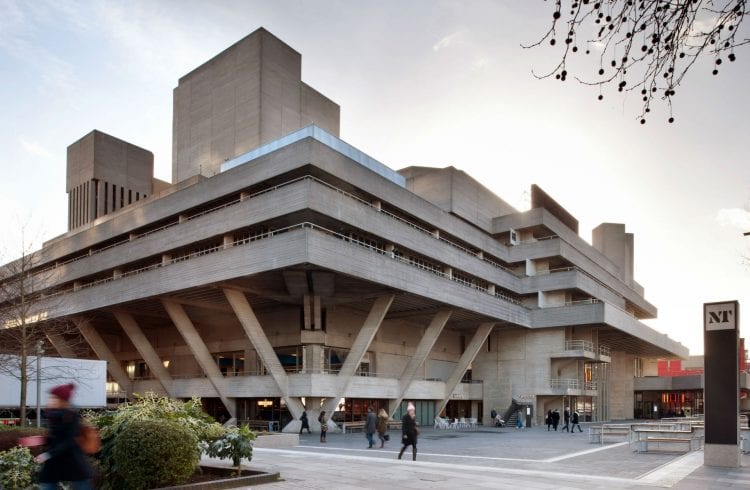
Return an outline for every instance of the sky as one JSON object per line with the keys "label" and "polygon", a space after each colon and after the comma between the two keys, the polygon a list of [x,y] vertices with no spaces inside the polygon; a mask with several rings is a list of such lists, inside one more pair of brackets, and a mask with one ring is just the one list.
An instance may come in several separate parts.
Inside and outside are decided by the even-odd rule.
{"label": "sky", "polygon": [[[645,125],[638,124],[640,94],[607,90],[603,101],[597,101],[598,90],[572,81],[538,80],[531,74],[554,68],[559,52],[546,45],[530,50],[521,48],[538,40],[550,26],[553,4],[541,0],[453,1],[336,0],[202,1],[180,0],[118,1],[0,0],[0,171],[0,257],[3,263],[20,254],[21,243],[40,244],[67,231],[66,148],[95,128],[154,152],[156,178],[171,180],[172,92],[180,77],[259,27],[264,27],[302,54],[302,79],[341,106],[341,138],[395,170],[410,165],[453,166],[469,174],[519,210],[528,209],[530,184],[538,184],[580,221],[580,236],[590,242],[592,229],[602,222],[624,223],[635,236],[635,278],[645,289],[645,298],[658,307],[658,318],[644,322],[688,347],[692,355],[703,352],[702,304],[711,301],[740,300],[740,308],[749,307],[750,239],[742,234],[750,230],[750,165],[748,161],[750,48],[737,51],[737,62],[724,64],[718,77],[711,75],[712,61],[696,64],[674,98],[675,124],[666,124],[667,114],[658,107]],[[578,66],[598,70],[593,59]]]}

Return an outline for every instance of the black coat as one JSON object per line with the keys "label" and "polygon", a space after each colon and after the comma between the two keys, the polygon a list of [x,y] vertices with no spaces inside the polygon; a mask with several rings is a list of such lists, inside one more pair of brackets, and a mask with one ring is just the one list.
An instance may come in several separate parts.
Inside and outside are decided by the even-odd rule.
{"label": "black coat", "polygon": [[56,409],[45,411],[50,425],[49,432],[46,439],[48,460],[44,462],[39,477],[39,483],[50,483],[62,481],[78,481],[91,479],[92,471],[87,459],[76,439],[80,431],[81,423],[80,415],[76,411],[69,409]]}
{"label": "black coat", "polygon": [[556,426],[559,424],[560,416],[559,412],[552,412],[551,416],[552,418],[552,423],[555,427]]}
{"label": "black coat", "polygon": [[410,445],[417,446],[417,431],[416,420],[407,413],[402,418],[402,444],[405,446]]}

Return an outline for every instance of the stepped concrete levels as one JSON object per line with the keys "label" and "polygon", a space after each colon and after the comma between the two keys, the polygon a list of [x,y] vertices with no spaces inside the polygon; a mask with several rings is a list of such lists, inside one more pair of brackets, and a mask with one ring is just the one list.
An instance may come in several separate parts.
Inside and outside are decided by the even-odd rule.
{"label": "stepped concrete levels", "polygon": [[174,96],[173,184],[154,182],[152,153],[96,131],[69,147],[68,189],[73,191],[69,232],[49,241],[33,255],[37,288],[29,321],[67,320],[76,326],[84,347],[72,337],[50,336],[48,352],[107,361],[111,403],[151,391],[176,398],[202,397],[206,410],[221,419],[230,418],[289,431],[297,430],[303,409],[315,430],[321,409],[338,424],[362,420],[370,404],[399,417],[407,401],[415,402],[421,423],[432,424],[435,416],[474,418],[489,425],[491,409],[501,414],[521,411],[525,419],[541,424],[547,409],[572,407],[586,420],[633,418],[634,375],[646,359],[687,357],[687,349],[641,322],[657,314],[633,276],[633,239],[622,224],[603,224],[593,231],[592,246],[578,235],[578,221],[540,187],[532,187],[532,209],[521,213],[464,172],[454,168],[411,167],[395,171],[339,139],[339,106],[301,81],[301,55],[261,28],[179,80]]}

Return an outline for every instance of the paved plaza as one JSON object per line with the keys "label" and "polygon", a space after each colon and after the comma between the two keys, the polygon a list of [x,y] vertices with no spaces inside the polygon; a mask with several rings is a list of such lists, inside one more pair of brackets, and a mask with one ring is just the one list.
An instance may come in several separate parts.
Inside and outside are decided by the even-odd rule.
{"label": "paved plaza", "polygon": [[392,432],[393,440],[382,449],[367,449],[365,434],[329,434],[327,443],[321,445],[318,434],[302,434],[299,447],[284,449],[256,449],[250,467],[280,472],[283,481],[262,486],[269,489],[343,489],[366,488],[380,489],[405,488],[507,488],[520,489],[667,488],[688,489],[750,488],[750,457],[743,456],[743,467],[736,470],[703,467],[703,452],[681,453],[652,452],[641,454],[632,451],[627,442],[613,442],[602,445],[588,442],[587,428],[584,423],[584,433],[548,432],[545,426],[525,430],[481,428],[475,431],[439,431],[424,429],[419,439],[417,462],[413,462],[408,449],[401,461],[397,460],[400,431]]}

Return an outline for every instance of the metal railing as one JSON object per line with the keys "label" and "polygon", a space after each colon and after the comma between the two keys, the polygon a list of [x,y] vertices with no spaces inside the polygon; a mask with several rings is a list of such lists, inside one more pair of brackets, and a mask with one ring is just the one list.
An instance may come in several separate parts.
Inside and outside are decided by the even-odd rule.
{"label": "metal railing", "polygon": [[592,353],[596,353],[593,342],[585,340],[565,340],[565,351],[587,351]]}
{"label": "metal railing", "polygon": [[593,342],[585,340],[565,340],[565,351],[582,351],[589,352],[593,354],[597,354],[608,357],[611,355],[611,351],[610,347],[603,345],[599,345],[598,349]]}
{"label": "metal railing", "polygon": [[588,381],[588,382],[576,379],[568,379],[554,378],[550,380],[549,388],[556,389],[588,390],[597,390],[597,383],[594,381]]}

